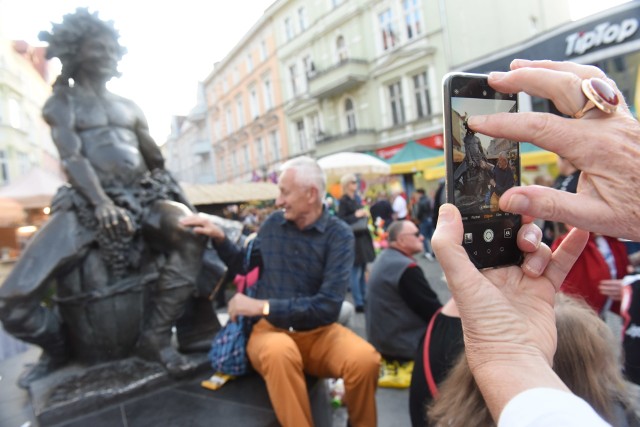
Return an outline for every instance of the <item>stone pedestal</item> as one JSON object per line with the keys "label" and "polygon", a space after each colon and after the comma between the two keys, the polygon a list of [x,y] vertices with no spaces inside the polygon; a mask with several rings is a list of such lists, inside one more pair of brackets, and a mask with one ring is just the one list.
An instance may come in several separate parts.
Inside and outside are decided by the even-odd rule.
{"label": "stone pedestal", "polygon": [[[69,367],[73,382],[59,382],[54,377],[34,384],[31,389],[32,400],[28,392],[17,387],[14,383],[26,364],[36,362],[40,349],[34,349],[0,363],[0,427],[37,426],[74,427],[95,427],[208,426],[278,427],[278,423],[272,408],[264,381],[255,373],[231,381],[218,390],[213,391],[200,387],[200,382],[213,374],[206,364],[203,369],[188,378],[178,381],[169,378],[150,364],[134,359],[121,361],[124,375],[98,365],[82,373],[77,367]],[[325,381],[310,377],[307,382],[315,425],[319,427],[330,427],[332,422],[332,413]],[[128,375],[137,376],[138,381],[128,385],[122,380]],[[62,402],[58,397],[63,389],[70,397]]]}

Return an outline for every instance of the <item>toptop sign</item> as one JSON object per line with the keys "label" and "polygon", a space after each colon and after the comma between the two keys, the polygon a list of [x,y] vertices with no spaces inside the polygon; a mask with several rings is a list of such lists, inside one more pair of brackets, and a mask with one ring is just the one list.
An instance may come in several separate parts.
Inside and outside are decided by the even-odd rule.
{"label": "toptop sign", "polygon": [[567,44],[565,53],[567,56],[576,55],[580,55],[593,48],[613,43],[619,43],[631,36],[638,30],[639,24],[637,18],[629,18],[617,23],[611,24],[607,21],[596,26],[593,30],[584,32],[575,32],[566,37]]}

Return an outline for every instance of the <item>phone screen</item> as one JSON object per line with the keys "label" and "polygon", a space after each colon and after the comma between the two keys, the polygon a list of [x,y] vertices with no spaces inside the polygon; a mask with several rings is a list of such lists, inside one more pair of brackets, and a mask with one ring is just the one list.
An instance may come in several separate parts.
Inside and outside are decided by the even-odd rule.
{"label": "phone screen", "polygon": [[467,119],[472,116],[508,112],[514,113],[518,111],[517,94],[507,94],[495,91],[488,84],[485,75],[451,74],[445,77],[445,149],[447,173],[447,201],[456,205],[461,213],[464,225],[463,244],[471,259],[478,268],[496,267],[521,263],[522,255],[517,246],[516,237],[521,224],[521,216],[501,211],[498,202],[503,193],[511,187],[520,185],[520,163],[519,142],[500,138],[495,138],[475,132],[467,126]]}

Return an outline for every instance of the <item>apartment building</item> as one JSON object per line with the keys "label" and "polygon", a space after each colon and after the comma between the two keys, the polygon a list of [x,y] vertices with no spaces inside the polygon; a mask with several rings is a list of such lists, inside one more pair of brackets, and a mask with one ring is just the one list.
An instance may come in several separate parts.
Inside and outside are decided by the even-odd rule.
{"label": "apartment building", "polygon": [[530,38],[570,20],[569,0],[541,0],[530,2],[495,0],[476,2],[463,0],[276,0],[265,12],[263,16],[205,80],[205,89],[217,178],[221,182],[244,181],[272,176],[283,159],[305,154],[317,157],[343,151],[373,152],[387,159],[410,141],[433,147],[442,147],[441,81],[446,72],[459,69],[463,64]]}
{"label": "apartment building", "polygon": [[224,59],[214,65],[214,69],[204,81],[207,116],[211,129],[211,142],[213,147],[217,182],[241,182],[274,179],[282,161],[291,157],[287,143],[280,73],[276,53],[276,42],[272,23],[268,16],[264,15]]}
{"label": "apartment building", "polygon": [[162,147],[162,151],[165,158],[166,168],[171,171],[175,178],[179,181],[198,184],[211,184],[216,182],[214,149],[211,140],[211,132],[210,123],[207,119],[208,112],[205,97],[204,84],[200,83],[197,89],[197,103],[187,116],[173,116],[171,126],[171,132],[166,142]]}
{"label": "apartment building", "polygon": [[35,48],[24,42],[9,41],[0,34],[0,186],[10,184],[25,175],[35,166],[56,174],[60,173],[58,155],[51,138],[49,128],[41,117],[41,108],[51,92],[51,87],[46,80],[48,67],[44,54],[44,48]]}

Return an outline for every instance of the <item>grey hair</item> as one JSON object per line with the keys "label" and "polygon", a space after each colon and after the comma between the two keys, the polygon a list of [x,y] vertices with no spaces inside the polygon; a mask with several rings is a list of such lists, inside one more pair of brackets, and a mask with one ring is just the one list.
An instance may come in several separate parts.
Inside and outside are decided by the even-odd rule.
{"label": "grey hair", "polygon": [[296,171],[295,181],[302,185],[316,188],[318,191],[318,197],[319,201],[322,201],[326,192],[326,175],[315,160],[307,156],[301,156],[289,160],[283,164],[280,168],[281,173],[288,169],[292,169]]}

